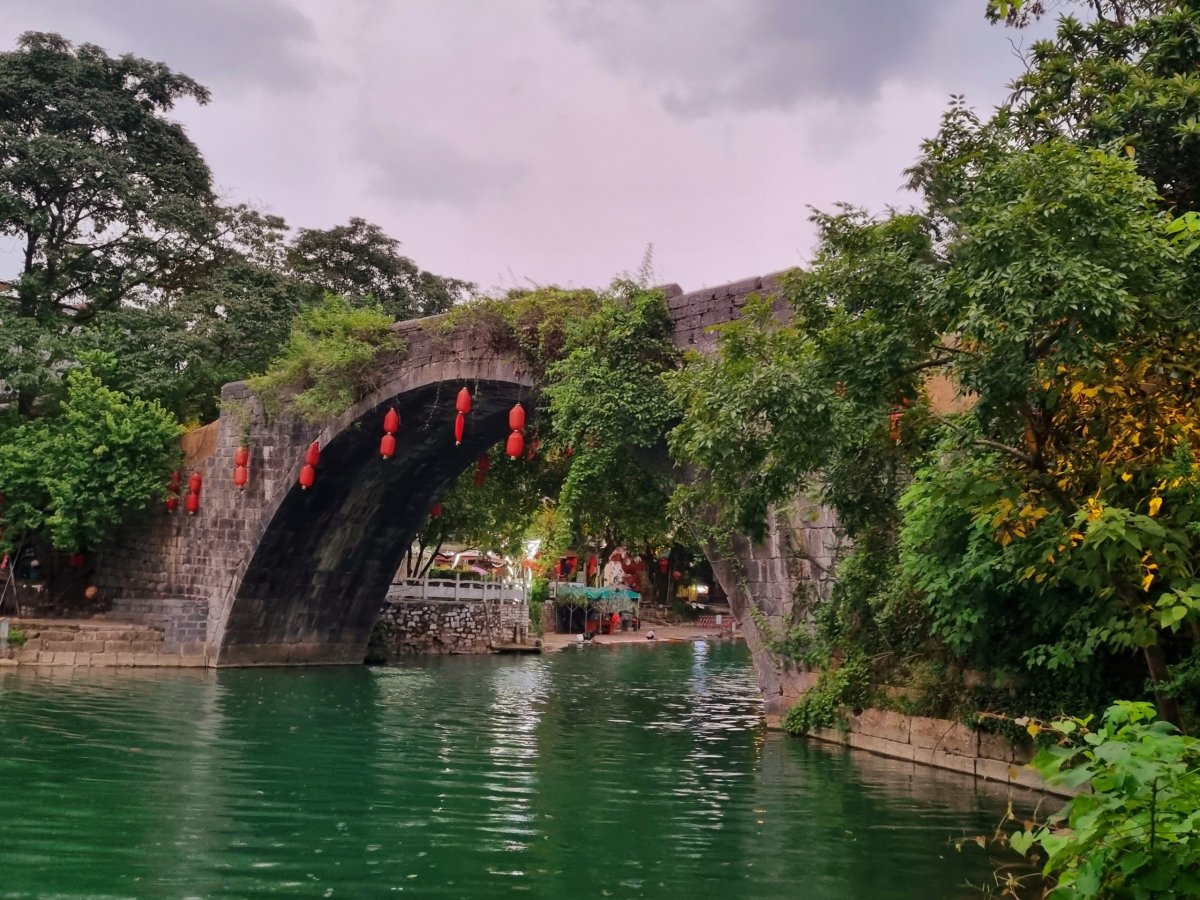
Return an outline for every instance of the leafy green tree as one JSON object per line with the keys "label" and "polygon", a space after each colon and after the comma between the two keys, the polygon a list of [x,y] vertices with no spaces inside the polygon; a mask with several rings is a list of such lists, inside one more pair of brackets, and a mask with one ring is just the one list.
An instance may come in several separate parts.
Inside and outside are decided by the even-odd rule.
{"label": "leafy green tree", "polygon": [[66,395],[58,415],[21,422],[0,433],[0,484],[4,485],[5,503],[0,509],[1,543],[10,549],[29,535],[44,535],[57,549],[78,550],[100,546],[120,523],[164,494],[168,474],[177,459],[179,428],[170,414],[157,403],[134,399],[104,386],[98,377],[85,369],[75,369],[66,376]]}
{"label": "leafy green tree", "polygon": [[677,364],[678,355],[673,343],[673,325],[662,292],[647,290],[631,283],[617,282],[608,300],[598,311],[568,327],[564,356],[549,367],[545,391],[554,444],[573,451],[558,501],[558,533],[553,545],[565,548],[576,537],[606,541],[610,547],[625,543],[639,547],[662,542],[668,530],[667,508],[672,485],[665,440],[666,432],[679,414],[663,388],[662,376]]}
{"label": "leafy green tree", "polygon": [[1074,788],[1087,784],[1092,790],[1076,794],[1066,807],[1040,827],[1017,832],[1009,836],[1011,846],[1025,856],[1036,846],[1044,857],[1043,872],[1054,880],[1049,898],[1141,898],[1197,896],[1200,892],[1200,822],[1195,812],[1200,804],[1200,740],[1180,735],[1167,723],[1154,721],[1155,709],[1148,704],[1121,702],[1110,707],[1094,731],[1090,718],[1063,718],[1048,725],[1060,742],[1041,751],[1033,764],[1049,783]]}
{"label": "leafy green tree", "polygon": [[317,294],[332,293],[342,295],[354,304],[378,305],[394,320],[417,318],[444,312],[463,298],[471,286],[465,282],[434,275],[419,268],[413,261],[399,253],[399,241],[387,235],[379,226],[354,216],[348,224],[327,229],[301,229],[286,251],[291,272],[311,286]]}
{"label": "leafy green tree", "polygon": [[131,56],[113,58],[92,44],[75,45],[54,34],[30,33],[21,37],[16,51],[0,53],[0,234],[15,237],[21,249],[20,270],[0,297],[0,328],[6,336],[0,351],[0,374],[21,412],[28,415],[62,370],[61,362],[73,360],[72,344],[78,329],[125,303],[176,283],[203,257],[214,233],[217,214],[208,167],[182,127],[164,116],[183,98],[207,103],[208,90],[164,65]]}

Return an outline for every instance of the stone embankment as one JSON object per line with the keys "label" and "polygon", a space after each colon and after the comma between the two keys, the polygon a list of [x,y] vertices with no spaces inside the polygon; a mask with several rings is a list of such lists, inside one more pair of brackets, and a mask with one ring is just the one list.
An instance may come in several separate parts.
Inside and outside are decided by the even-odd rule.
{"label": "stone embankment", "polygon": [[528,606],[525,602],[504,601],[389,599],[376,625],[371,645],[373,652],[372,661],[384,661],[403,656],[422,655],[490,653],[501,643],[522,643],[528,638],[529,618]]}
{"label": "stone embankment", "polygon": [[160,625],[95,618],[79,620],[49,619],[13,619],[10,626],[24,637],[22,646],[10,645],[0,653],[0,665],[7,666],[19,665],[104,667],[205,666],[204,653],[184,654],[172,651],[164,643],[164,628]]}

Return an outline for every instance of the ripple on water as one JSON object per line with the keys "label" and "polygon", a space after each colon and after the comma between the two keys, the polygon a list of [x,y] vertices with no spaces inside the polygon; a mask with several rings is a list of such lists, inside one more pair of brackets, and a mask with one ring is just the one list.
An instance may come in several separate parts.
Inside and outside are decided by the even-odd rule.
{"label": "ripple on water", "polygon": [[6,897],[367,897],[399,892],[425,897],[708,897],[913,898],[972,896],[960,885],[987,872],[986,860],[950,851],[949,838],[993,828],[1004,801],[955,776],[827,749],[766,733],[748,656],[740,645],[633,646],[612,652],[575,651],[538,658],[444,658],[379,669],[169,671],[7,672],[0,676],[0,793],[2,895]]}

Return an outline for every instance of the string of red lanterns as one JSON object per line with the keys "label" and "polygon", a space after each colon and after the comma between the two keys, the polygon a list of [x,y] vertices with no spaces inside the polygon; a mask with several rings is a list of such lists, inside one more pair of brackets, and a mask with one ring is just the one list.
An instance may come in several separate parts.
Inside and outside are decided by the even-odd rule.
{"label": "string of red lanterns", "polygon": [[523,431],[526,421],[525,410],[519,401],[509,412],[509,426],[511,430],[506,446],[506,454],[512,459],[518,459],[525,451]]}
{"label": "string of red lanterns", "polygon": [[383,459],[388,460],[394,455],[396,447],[396,440],[394,436],[400,425],[400,417],[395,409],[391,407],[386,414],[383,423],[384,434],[380,443],[380,454]]}
{"label": "string of red lanterns", "polygon": [[234,453],[234,459],[233,482],[238,491],[244,491],[248,482],[248,468],[250,453],[249,447],[244,445],[237,448]]}
{"label": "string of red lanterns", "polygon": [[464,386],[458,393],[456,400],[455,440],[456,446],[461,445],[465,430],[465,416],[471,411],[472,405],[472,398],[469,390]]}
{"label": "string of red lanterns", "polygon": [[179,507],[179,498],[181,475],[180,471],[173,471],[168,482],[168,496],[165,501],[165,506],[168,513],[172,513]]}
{"label": "string of red lanterns", "polygon": [[200,497],[200,493],[202,485],[202,478],[199,472],[193,472],[188,481],[188,492],[185,499],[185,509],[188,515],[194,515],[199,511]]}
{"label": "string of red lanterns", "polygon": [[298,480],[302,490],[306,490],[313,485],[315,478],[315,468],[319,464],[320,456],[320,446],[319,442],[314,440],[307,449],[304,458],[305,462],[300,472]]}

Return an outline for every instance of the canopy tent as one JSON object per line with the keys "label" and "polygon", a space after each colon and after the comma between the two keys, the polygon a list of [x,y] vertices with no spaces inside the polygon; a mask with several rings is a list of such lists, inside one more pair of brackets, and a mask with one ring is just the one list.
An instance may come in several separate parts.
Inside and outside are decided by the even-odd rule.
{"label": "canopy tent", "polygon": [[624,588],[610,587],[593,587],[570,583],[553,583],[554,599],[560,602],[583,607],[598,607],[610,612],[627,612],[636,613],[640,602],[640,594]]}

